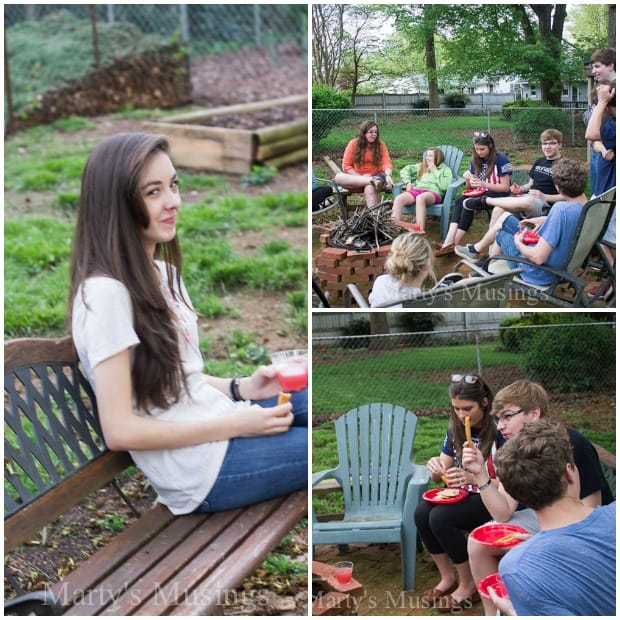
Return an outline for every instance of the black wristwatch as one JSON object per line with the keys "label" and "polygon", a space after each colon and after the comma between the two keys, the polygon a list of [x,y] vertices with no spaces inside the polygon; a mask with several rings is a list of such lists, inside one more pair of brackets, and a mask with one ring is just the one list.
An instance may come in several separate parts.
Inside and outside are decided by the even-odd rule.
{"label": "black wristwatch", "polygon": [[240,390],[239,391],[241,379],[245,377],[242,376],[237,376],[232,378],[230,384],[230,391],[233,401],[239,401],[246,400],[241,397]]}

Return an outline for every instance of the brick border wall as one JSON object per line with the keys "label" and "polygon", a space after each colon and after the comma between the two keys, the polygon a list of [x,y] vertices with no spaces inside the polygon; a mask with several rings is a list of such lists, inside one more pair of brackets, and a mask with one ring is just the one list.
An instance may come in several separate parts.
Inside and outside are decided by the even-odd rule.
{"label": "brick border wall", "polygon": [[370,251],[353,251],[327,246],[328,232],[320,237],[323,248],[316,258],[316,269],[321,289],[330,294],[331,302],[337,304],[343,302],[344,291],[349,283],[354,283],[366,298],[376,277],[382,274],[385,260],[391,249],[391,245],[382,246],[376,250]]}

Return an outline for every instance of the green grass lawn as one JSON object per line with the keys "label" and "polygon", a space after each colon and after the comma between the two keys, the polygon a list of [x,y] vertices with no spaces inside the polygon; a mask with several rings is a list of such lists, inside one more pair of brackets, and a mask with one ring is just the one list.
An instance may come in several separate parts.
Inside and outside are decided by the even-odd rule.
{"label": "green grass lawn", "polygon": [[[388,115],[379,121],[381,139],[388,145],[391,153],[407,152],[412,154],[409,159],[413,157],[413,161],[419,161],[419,155],[431,145],[450,144],[467,151],[471,149],[471,136],[473,131],[486,129],[488,125],[488,116],[423,117],[412,115],[404,118],[402,114],[394,118]],[[319,144],[313,146],[314,152],[341,152],[355,135],[355,130],[350,127],[340,129],[334,128]],[[498,116],[493,116],[493,128],[511,128],[511,123]]]}
{"label": "green grass lawn", "polygon": [[[93,130],[98,126],[89,120],[73,118],[45,127],[38,127],[17,134],[5,142],[4,306],[5,310],[4,337],[54,336],[64,334],[71,248],[83,165],[94,145],[102,139]],[[237,309],[223,300],[228,293],[241,290],[282,292],[287,319],[302,338],[307,332],[307,248],[291,244],[286,231],[307,227],[307,192],[243,193],[220,176],[179,170],[180,186],[185,200],[180,215],[178,229],[184,256],[184,279],[197,311],[204,317],[237,317]],[[267,362],[267,350],[260,346],[261,335],[241,335],[238,331],[230,337],[232,350],[245,350],[248,364]],[[243,251],[239,240],[251,231],[259,241],[250,253]],[[207,338],[201,345],[206,352],[209,346]]]}
{"label": "green grass lawn", "polygon": [[[468,368],[475,364],[476,354],[474,345],[460,345],[447,347],[436,346],[426,347],[410,347],[362,357],[351,352],[352,358],[339,357],[337,365],[322,362],[322,353],[313,354],[313,391],[321,396],[313,398],[313,415],[318,416],[324,413],[347,411],[364,402],[392,402],[407,407],[413,406],[413,398],[416,410],[446,406],[446,365],[448,360],[451,368]],[[517,354],[499,350],[496,343],[483,343],[480,350],[486,366],[517,364],[520,358]],[[436,380],[428,377],[433,371],[438,371]],[[338,356],[346,355],[346,350],[338,349]]]}

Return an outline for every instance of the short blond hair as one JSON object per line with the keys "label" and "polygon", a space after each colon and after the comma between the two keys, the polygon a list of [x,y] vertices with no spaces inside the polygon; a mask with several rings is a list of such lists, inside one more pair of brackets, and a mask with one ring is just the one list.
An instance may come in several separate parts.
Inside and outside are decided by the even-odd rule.
{"label": "short blond hair", "polygon": [[550,128],[543,131],[540,137],[541,142],[552,140],[557,140],[561,145],[563,141],[563,136],[562,132],[554,128]]}
{"label": "short blond hair", "polygon": [[549,409],[549,395],[542,385],[531,381],[523,380],[518,380],[501,389],[497,392],[493,401],[492,412],[495,416],[508,405],[514,405],[526,411],[530,411],[537,408],[540,409],[540,417],[547,416]]}

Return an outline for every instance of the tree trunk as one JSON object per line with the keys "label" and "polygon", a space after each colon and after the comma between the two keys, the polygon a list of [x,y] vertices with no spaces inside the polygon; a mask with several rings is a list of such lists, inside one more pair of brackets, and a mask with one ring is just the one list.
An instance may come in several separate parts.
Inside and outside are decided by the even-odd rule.
{"label": "tree trunk", "polygon": [[370,316],[371,335],[376,337],[370,337],[369,350],[383,350],[390,347],[390,337],[383,338],[375,336],[389,334],[389,329],[387,317],[387,312],[372,312]]}
{"label": "tree trunk", "polygon": [[[540,40],[549,55],[549,60],[552,66],[559,67],[561,62],[561,53],[562,35],[568,8],[563,4],[550,5],[532,4],[529,6],[538,18]],[[561,98],[563,86],[559,71],[546,73],[545,77],[541,77],[541,98],[544,103],[548,103],[554,106],[561,106]]]}

